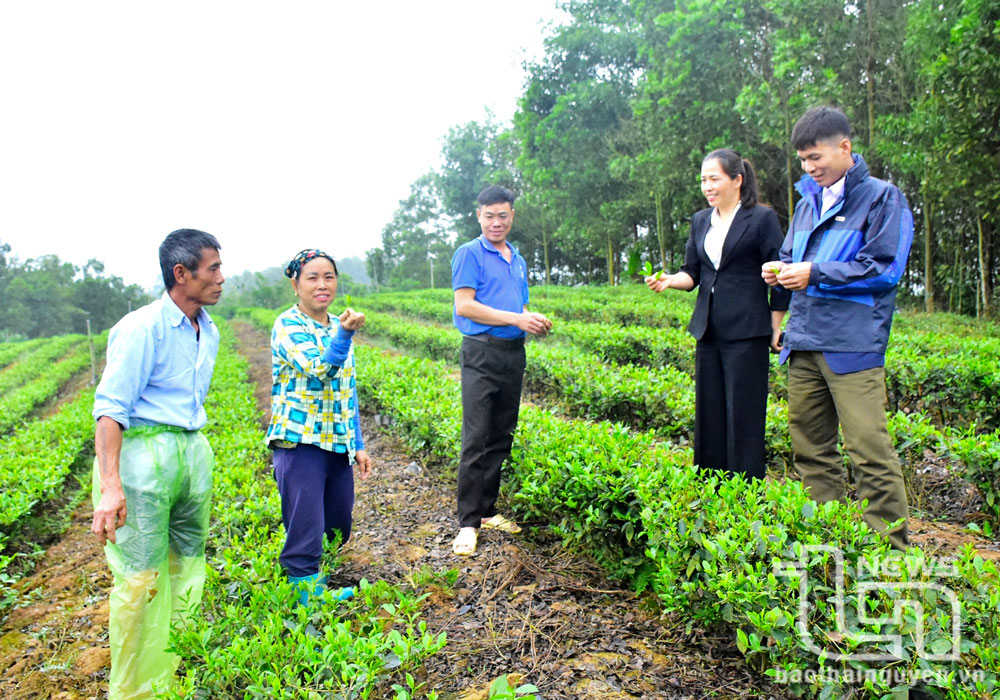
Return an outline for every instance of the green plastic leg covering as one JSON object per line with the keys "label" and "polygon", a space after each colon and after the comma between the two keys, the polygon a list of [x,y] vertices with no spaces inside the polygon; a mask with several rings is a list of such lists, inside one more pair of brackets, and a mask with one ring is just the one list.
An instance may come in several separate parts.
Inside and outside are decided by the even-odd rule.
{"label": "green plastic leg covering", "polygon": [[[211,500],[212,453],[205,438],[197,433],[168,433],[126,438],[122,447],[121,472],[127,507],[126,525],[116,531],[117,544],[106,544],[105,552],[114,580],[110,598],[109,635],[112,661],[109,683],[109,700],[147,700],[173,685],[180,657],[168,651],[171,622],[181,622],[200,605],[205,579],[205,548]],[[99,501],[99,467],[95,459],[93,495],[95,506]]]}

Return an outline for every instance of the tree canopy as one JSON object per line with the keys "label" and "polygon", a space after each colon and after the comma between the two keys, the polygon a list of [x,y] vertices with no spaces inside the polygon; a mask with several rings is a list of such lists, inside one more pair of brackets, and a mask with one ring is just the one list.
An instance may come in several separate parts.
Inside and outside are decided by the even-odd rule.
{"label": "tree canopy", "polygon": [[148,302],[150,297],[137,285],[126,285],[119,276],[105,276],[103,263],[93,258],[81,267],[62,261],[54,254],[20,261],[12,255],[10,246],[0,242],[0,322],[0,340],[21,337],[29,338],[85,332],[88,318],[94,331],[100,331],[110,327],[127,312]]}
{"label": "tree canopy", "polygon": [[755,164],[763,198],[786,223],[797,196],[792,186],[801,173],[789,140],[792,125],[805,108],[828,103],[842,108],[852,121],[854,150],[863,154],[873,173],[900,186],[914,211],[917,239],[902,289],[902,299],[962,313],[990,314],[997,302],[997,223],[1000,189],[993,175],[1000,163],[1000,0],[566,0],[567,21],[546,36],[544,57],[529,65],[512,124],[504,127],[491,118],[452,127],[443,139],[441,165],[419,179],[383,231],[382,246],[368,253],[368,273],[381,287],[430,287],[430,265],[436,263],[435,287],[446,284],[448,258],[456,246],[480,233],[474,217],[474,196],[486,184],[505,184],[519,195],[512,239],[526,257],[533,280],[569,284],[622,281],[637,260],[675,267],[687,237],[691,215],[705,205],[697,183],[701,158],[714,147],[732,147]]}

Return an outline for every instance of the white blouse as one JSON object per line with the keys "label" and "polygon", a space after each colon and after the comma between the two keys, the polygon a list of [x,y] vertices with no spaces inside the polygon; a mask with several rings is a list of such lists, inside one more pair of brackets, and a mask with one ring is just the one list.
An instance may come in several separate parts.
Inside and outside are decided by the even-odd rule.
{"label": "white blouse", "polygon": [[713,209],[710,220],[710,226],[704,241],[704,249],[707,256],[717,270],[721,261],[723,247],[732,222],[741,205],[739,204],[726,219],[720,216],[717,208]]}

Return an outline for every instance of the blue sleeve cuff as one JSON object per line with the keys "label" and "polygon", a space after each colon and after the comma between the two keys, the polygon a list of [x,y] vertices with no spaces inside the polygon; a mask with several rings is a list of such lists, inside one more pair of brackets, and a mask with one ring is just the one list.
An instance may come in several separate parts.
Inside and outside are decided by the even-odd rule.
{"label": "blue sleeve cuff", "polygon": [[361,431],[360,416],[360,407],[358,401],[358,396],[356,386],[352,390],[354,406],[353,426],[355,438],[355,450],[365,450],[365,445]]}
{"label": "blue sleeve cuff", "polygon": [[337,367],[342,367],[350,351],[352,337],[356,331],[345,330],[342,326],[338,326],[338,330],[337,334],[325,351],[323,357],[324,361]]}

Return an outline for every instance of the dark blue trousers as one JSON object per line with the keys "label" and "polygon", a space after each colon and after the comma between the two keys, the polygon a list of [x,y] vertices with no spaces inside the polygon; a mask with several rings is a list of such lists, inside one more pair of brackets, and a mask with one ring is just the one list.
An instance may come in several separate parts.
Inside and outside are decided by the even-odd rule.
{"label": "dark blue trousers", "polygon": [[277,447],[273,450],[274,473],[281,499],[282,519],[286,532],[286,541],[278,561],[289,577],[302,577],[319,573],[319,566],[323,550],[323,535],[332,541],[338,529],[342,534],[342,542],[350,538],[354,497],[353,472],[347,454],[331,452],[312,445],[300,444],[292,449]]}

